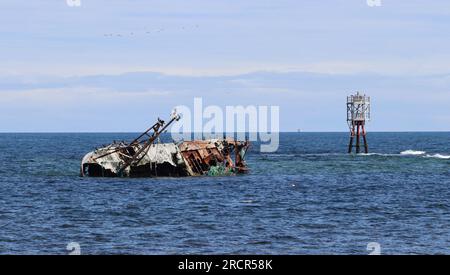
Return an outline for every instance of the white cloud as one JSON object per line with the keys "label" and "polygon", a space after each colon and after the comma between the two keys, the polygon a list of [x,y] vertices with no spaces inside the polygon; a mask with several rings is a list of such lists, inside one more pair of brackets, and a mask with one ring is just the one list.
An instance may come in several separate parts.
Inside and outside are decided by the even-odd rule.
{"label": "white cloud", "polygon": [[125,98],[144,99],[170,96],[172,92],[166,91],[158,91],[154,90],[140,91],[119,91],[107,89],[99,87],[81,87],[63,88],[41,89],[15,90],[4,90],[0,91],[0,104],[10,104],[19,105],[22,103],[32,103],[37,106],[40,105],[44,108],[49,105],[62,105],[60,106],[78,104],[82,102],[90,102],[96,104],[100,104],[110,102],[118,102],[118,100]]}
{"label": "white cloud", "polygon": [[38,76],[42,77],[46,76],[63,77],[96,75],[118,75],[131,72],[153,72],[176,76],[229,76],[245,74],[259,71],[280,72],[307,72],[325,74],[348,74],[371,73],[383,75],[399,75],[410,76],[417,75],[444,74],[450,73],[450,55],[438,55],[433,56],[410,58],[399,58],[393,57],[385,60],[377,58],[371,58],[370,56],[365,59],[355,60],[335,60],[312,62],[306,62],[298,64],[259,63],[255,62],[239,63],[216,65],[208,65],[194,64],[190,67],[184,66],[146,66],[130,65],[94,64],[63,66],[60,64],[50,64],[42,65],[18,63],[6,63],[0,69],[0,76]]}

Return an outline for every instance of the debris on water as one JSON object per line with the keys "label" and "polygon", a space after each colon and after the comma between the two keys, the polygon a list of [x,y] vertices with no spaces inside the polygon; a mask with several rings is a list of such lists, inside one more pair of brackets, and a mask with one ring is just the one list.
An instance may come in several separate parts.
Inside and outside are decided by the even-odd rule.
{"label": "debris on water", "polygon": [[248,168],[244,158],[250,145],[249,141],[239,141],[229,138],[186,141],[178,143],[159,143],[159,136],[175,121],[180,119],[179,114],[173,114],[170,121],[166,123],[160,119],[152,126],[130,143],[115,141],[109,145],[97,149],[84,156],[81,163],[81,176],[90,177],[176,177],[208,175],[213,176],[226,176],[248,172]]}
{"label": "debris on water", "polygon": [[211,166],[207,174],[209,176],[228,176],[233,174],[234,173],[233,169],[225,167],[224,165],[219,165],[215,166]]}

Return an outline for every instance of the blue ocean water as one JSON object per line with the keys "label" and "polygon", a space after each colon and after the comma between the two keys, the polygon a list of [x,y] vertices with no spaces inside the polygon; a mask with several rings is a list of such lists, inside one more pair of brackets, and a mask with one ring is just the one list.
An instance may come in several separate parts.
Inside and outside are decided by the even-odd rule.
{"label": "blue ocean water", "polygon": [[368,242],[379,242],[382,254],[450,254],[450,133],[369,133],[368,137],[371,155],[347,155],[348,133],[281,133],[280,148],[276,153],[260,153],[255,143],[246,157],[252,173],[243,176],[221,177],[123,179],[119,178],[79,178],[79,166],[82,156],[95,147],[116,140],[131,140],[136,134],[0,134],[0,254],[67,254],[66,245],[71,242],[79,242],[82,254],[211,254],[226,253],[249,254],[368,254],[367,247]]}

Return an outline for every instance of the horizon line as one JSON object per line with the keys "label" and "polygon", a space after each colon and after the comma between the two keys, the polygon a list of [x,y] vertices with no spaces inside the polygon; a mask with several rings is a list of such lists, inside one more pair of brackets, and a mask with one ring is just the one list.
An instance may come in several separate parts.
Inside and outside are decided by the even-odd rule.
{"label": "horizon line", "polygon": [[[0,131],[0,134],[120,134],[141,133],[144,131]],[[403,130],[397,131],[384,130],[380,131],[367,131],[368,134],[373,133],[450,133],[450,130]],[[299,133],[297,134],[306,133],[347,133],[350,131],[278,131],[278,133]],[[263,132],[228,132],[229,134],[234,133],[234,134],[241,133],[265,133]],[[190,134],[196,134],[200,132],[190,132]],[[161,133],[166,134],[171,132]],[[270,133],[277,133],[275,132],[267,132]],[[209,135],[215,135],[214,133]]]}

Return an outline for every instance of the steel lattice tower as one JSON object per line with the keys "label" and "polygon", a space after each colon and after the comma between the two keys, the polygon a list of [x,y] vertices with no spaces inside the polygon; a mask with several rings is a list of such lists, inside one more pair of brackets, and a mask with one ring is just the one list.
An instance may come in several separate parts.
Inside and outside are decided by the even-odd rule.
{"label": "steel lattice tower", "polygon": [[[365,153],[368,153],[368,145],[366,135],[365,125],[367,121],[370,121],[370,97],[360,94],[358,91],[355,95],[351,95],[347,97],[347,122],[351,133],[349,145],[348,149],[348,153],[352,153],[354,146],[356,149],[356,154],[360,153],[360,140],[361,136],[363,137]],[[357,145],[353,146],[353,141],[356,136],[356,144]]]}

